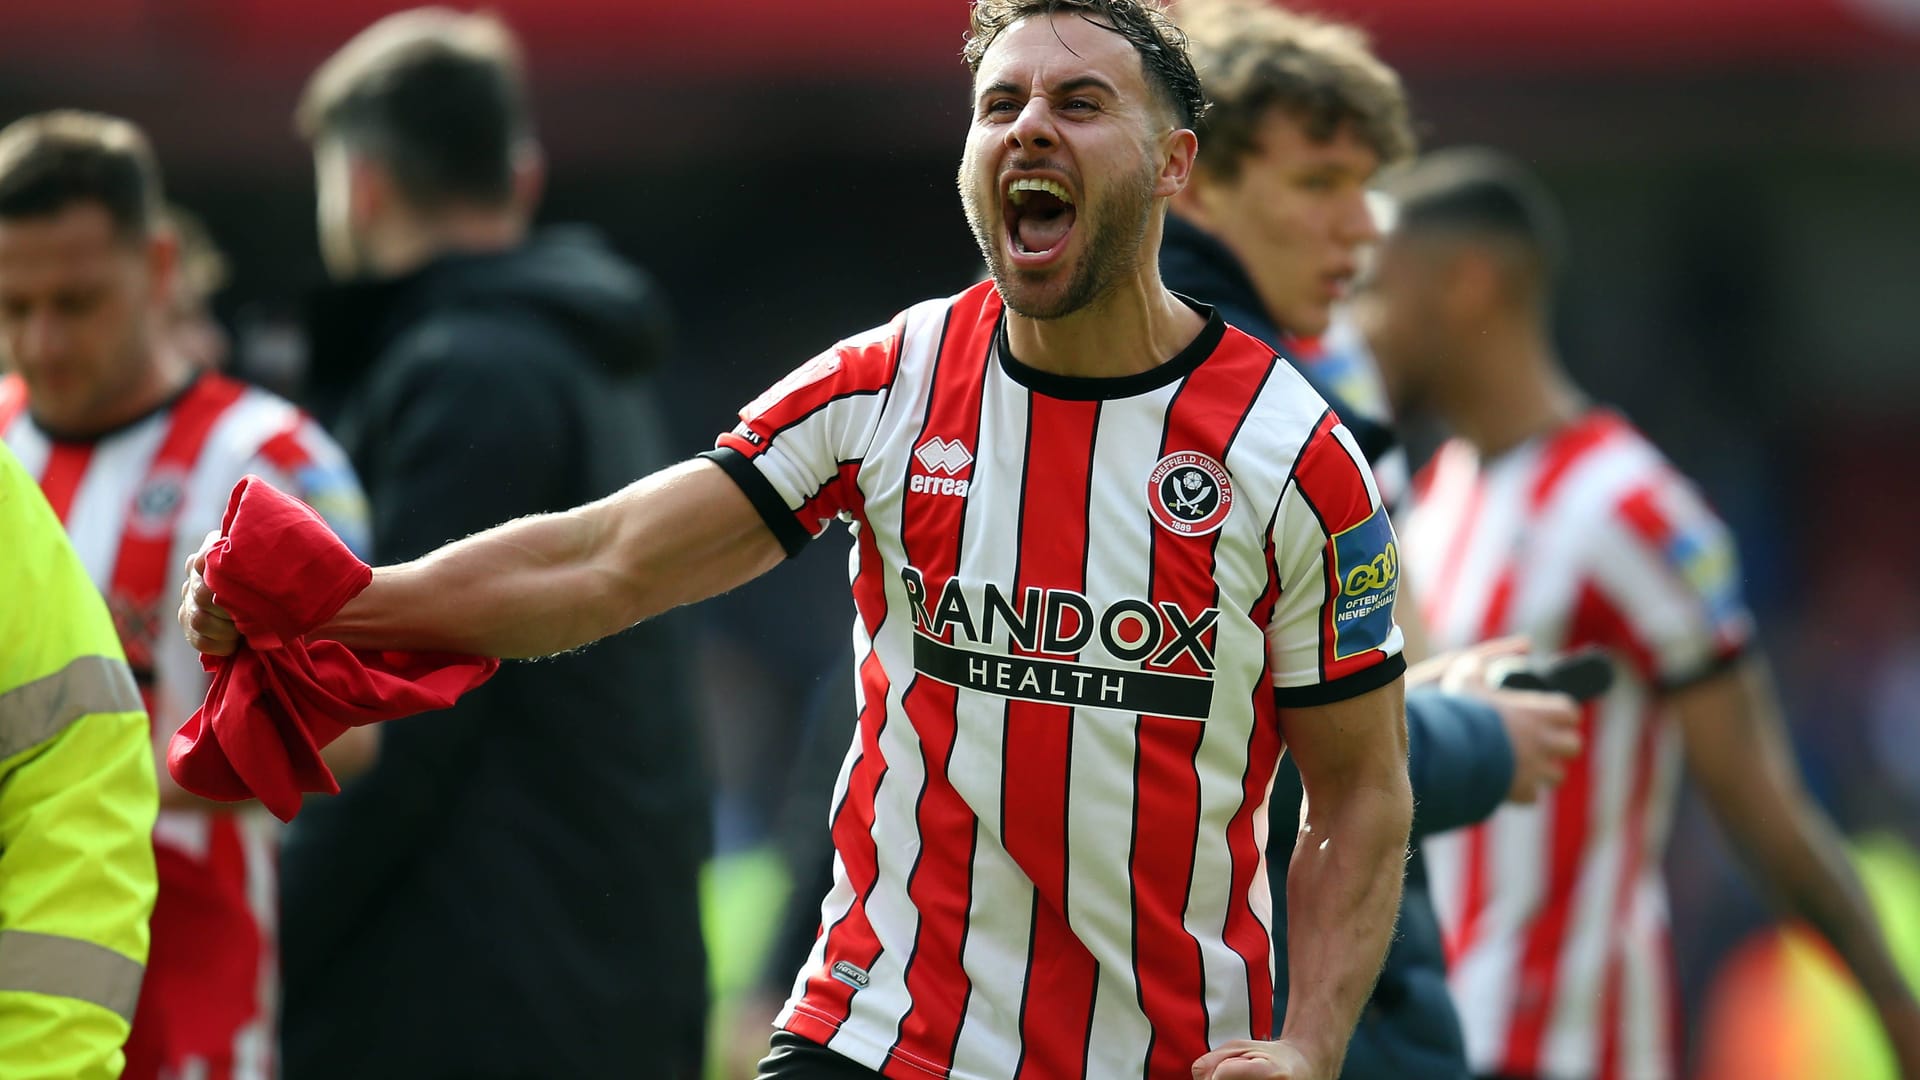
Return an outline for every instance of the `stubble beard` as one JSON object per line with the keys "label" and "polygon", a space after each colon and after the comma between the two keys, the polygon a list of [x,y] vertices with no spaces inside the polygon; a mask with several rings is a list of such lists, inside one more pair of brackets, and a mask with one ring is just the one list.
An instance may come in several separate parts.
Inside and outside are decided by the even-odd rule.
{"label": "stubble beard", "polygon": [[988,223],[975,186],[961,182],[962,205],[970,228],[1004,304],[1020,316],[1043,321],[1064,318],[1098,303],[1121,281],[1138,270],[1144,240],[1154,207],[1154,175],[1144,167],[1138,177],[1119,186],[1099,207],[1076,207],[1075,229],[1089,229],[1086,248],[1064,291],[1050,301],[1038,293],[1058,270],[1024,271],[1008,265],[1002,243],[1006,222],[1000,222],[997,230]]}

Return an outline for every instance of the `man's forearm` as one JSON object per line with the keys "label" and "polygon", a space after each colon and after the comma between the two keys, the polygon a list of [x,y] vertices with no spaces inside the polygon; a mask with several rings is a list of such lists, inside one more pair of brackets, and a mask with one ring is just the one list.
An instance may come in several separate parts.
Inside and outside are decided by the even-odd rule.
{"label": "man's forearm", "polygon": [[545,656],[576,647],[622,628],[613,611],[620,587],[593,560],[594,527],[580,510],[521,519],[444,547],[414,562],[377,569],[372,584],[318,632],[357,647],[435,649],[505,657]]}
{"label": "man's forearm", "polygon": [[1311,801],[1288,873],[1288,955],[1290,995],[1281,1037],[1335,1074],[1363,1006],[1377,978],[1399,907],[1412,805],[1404,773],[1377,786],[1360,786]]}
{"label": "man's forearm", "polygon": [[319,633],[354,646],[446,650],[502,657],[542,657],[584,645],[670,608],[722,592],[764,572],[784,556],[779,544],[734,482],[709,461],[691,461],[654,474],[605,499],[567,512],[524,518],[459,541],[411,563],[376,570],[372,586],[348,603]]}
{"label": "man's forearm", "polygon": [[1741,835],[1771,832],[1750,826],[1735,830],[1736,844],[1792,914],[1806,921],[1829,941],[1851,969],[1866,994],[1881,1012],[1897,1011],[1911,1015],[1917,1006],[1910,989],[1892,960],[1869,901],[1844,853],[1845,841],[1818,810],[1804,804],[1792,810],[1775,835]]}

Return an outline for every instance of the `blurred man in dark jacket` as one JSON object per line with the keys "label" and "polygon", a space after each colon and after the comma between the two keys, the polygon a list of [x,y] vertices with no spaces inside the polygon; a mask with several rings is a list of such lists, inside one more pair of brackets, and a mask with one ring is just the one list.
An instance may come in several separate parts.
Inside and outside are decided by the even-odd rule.
{"label": "blurred man in dark jacket", "polygon": [[[334,801],[308,807],[294,827],[285,852],[284,1064],[288,1080],[582,1077],[697,1077],[707,994],[695,879],[709,843],[708,798],[675,620],[653,620],[590,650],[539,663],[512,665],[453,709],[390,724],[380,766]],[[405,560],[500,521],[588,502],[670,462],[647,369],[663,350],[662,300],[648,279],[584,231],[530,231],[541,172],[514,41],[495,19],[430,8],[387,17],[344,46],[312,79],[297,118],[316,155],[322,251],[338,286],[319,300],[313,324],[313,388],[363,477],[374,508],[374,545],[382,561]]]}
{"label": "blurred man in dark jacket", "polygon": [[[1334,406],[1370,463],[1389,507],[1403,491],[1406,464],[1392,427],[1358,409],[1303,356],[1303,343],[1324,333],[1366,246],[1379,238],[1365,196],[1377,168],[1412,153],[1413,140],[1401,83],[1350,27],[1292,14],[1259,0],[1184,0],[1177,10],[1209,99],[1193,181],[1171,204],[1161,254],[1161,273],[1169,287],[1216,307],[1227,322],[1281,350]],[[1507,799],[1529,801],[1558,778],[1560,761],[1577,751],[1577,713],[1563,696],[1489,691],[1485,671],[1503,648],[1418,666],[1409,672],[1407,707],[1410,778],[1416,804],[1413,839],[1480,821]],[[1466,1078],[1467,1064],[1459,1020],[1448,993],[1442,942],[1417,844],[1410,858],[1398,925],[1381,976],[1353,1037],[1341,1075],[1349,1080]],[[1292,859],[1302,794],[1299,772],[1283,760],[1272,797],[1269,841],[1276,952],[1285,953],[1285,868]],[[1423,641],[1413,604],[1398,615],[1416,661]],[[1276,1012],[1283,1015],[1288,989],[1284,962],[1276,975]]]}

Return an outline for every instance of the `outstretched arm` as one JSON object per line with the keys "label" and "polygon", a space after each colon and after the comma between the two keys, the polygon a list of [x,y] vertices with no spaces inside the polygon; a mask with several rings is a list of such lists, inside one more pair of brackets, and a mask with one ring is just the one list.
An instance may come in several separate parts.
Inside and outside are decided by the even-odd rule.
{"label": "outstretched arm", "polygon": [[[784,559],[784,549],[740,488],[713,462],[697,459],[662,470],[596,502],[563,512],[522,518],[446,546],[413,562],[377,569],[371,584],[317,633],[357,647],[456,651],[497,657],[538,657],[566,651],[612,634],[662,611],[724,592],[758,576]],[[203,652],[224,656],[237,646],[238,636],[200,577],[205,555],[196,555],[180,617],[190,642]]]}
{"label": "outstretched arm", "polygon": [[1789,909],[1821,932],[1844,958],[1880,1014],[1907,1077],[1920,1077],[1920,1009],[1890,956],[1867,899],[1844,854],[1843,838],[1804,791],[1764,667],[1756,660],[1751,660],[1670,695],[1669,702],[1683,730],[1690,771],[1742,858]]}

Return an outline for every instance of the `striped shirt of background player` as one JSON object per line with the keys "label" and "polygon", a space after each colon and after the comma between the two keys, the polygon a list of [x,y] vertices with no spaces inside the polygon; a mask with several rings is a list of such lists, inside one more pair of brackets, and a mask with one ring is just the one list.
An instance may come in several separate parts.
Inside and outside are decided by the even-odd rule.
{"label": "striped shirt of background player", "polygon": [[[748,422],[720,440],[771,484],[775,528],[803,541],[843,510],[859,524],[852,565],[861,722],[835,794],[836,884],[823,905],[824,932],[779,1023],[875,1067],[956,1076],[1101,1076],[1184,1070],[1212,1042],[1272,1028],[1263,805],[1280,748],[1270,683],[1306,688],[1372,666],[1387,654],[1332,656],[1322,527],[1301,488],[1314,489],[1319,513],[1338,523],[1364,519],[1379,503],[1349,441],[1291,369],[1236,331],[1198,374],[1108,402],[1035,393],[1007,375],[989,349],[1000,306],[989,286],[913,308],[893,324],[827,352],[742,411]],[[1127,596],[1226,609],[1208,636],[1221,663],[1207,723],[973,694],[913,673],[914,625],[899,566],[923,573],[930,606],[947,576],[996,584],[1017,599],[1026,587],[1073,588],[1100,603]],[[1146,475],[1169,448],[1202,450],[1229,467],[1236,507],[1219,534],[1177,538],[1145,512]],[[1272,644],[1280,670],[1267,662],[1276,575],[1293,582]],[[965,494],[914,490],[911,475],[966,479]],[[945,452],[931,467],[914,456],[936,438]],[[1189,654],[1174,671],[1202,673]]]}
{"label": "striped shirt of background player", "polygon": [[[90,576],[107,597],[160,742],[202,702],[209,677],[171,621],[187,558],[222,520],[232,486],[249,471],[316,504],[338,532],[365,553],[365,508],[341,451],[299,410],[276,397],[220,375],[202,375],[167,406],[112,433],[87,441],[52,440],[27,416],[24,384],[14,375],[0,381],[0,436],[42,486]],[[274,826],[255,815],[169,808],[160,813],[154,837],[163,893],[148,980],[169,1000],[142,1003],[166,1011],[166,1027],[190,1026],[198,1033],[231,1030],[232,1074],[201,1071],[210,1080],[265,1078],[272,1070],[277,973],[272,945],[277,905]],[[178,985],[170,978],[166,951],[176,942],[182,950],[244,948],[259,954],[257,983],[235,999],[212,987]],[[130,1062],[136,1068],[144,1036],[136,1025]],[[174,912],[187,921],[168,933]]]}
{"label": "striped shirt of background player", "polygon": [[1477,1071],[1523,1075],[1660,1078],[1675,1073],[1677,1039],[1665,885],[1659,872],[1682,765],[1679,734],[1659,710],[1660,693],[1717,672],[1743,651],[1753,630],[1739,594],[1730,536],[1695,492],[1642,436],[1616,414],[1597,410],[1553,437],[1523,446],[1484,464],[1464,442],[1447,443],[1421,477],[1406,531],[1408,577],[1419,597],[1437,648],[1453,648],[1509,633],[1527,633],[1542,654],[1599,644],[1612,651],[1618,667],[1613,690],[1582,709],[1583,750],[1557,791],[1533,806],[1507,806],[1482,825],[1427,840],[1425,848],[1472,1063]]}

